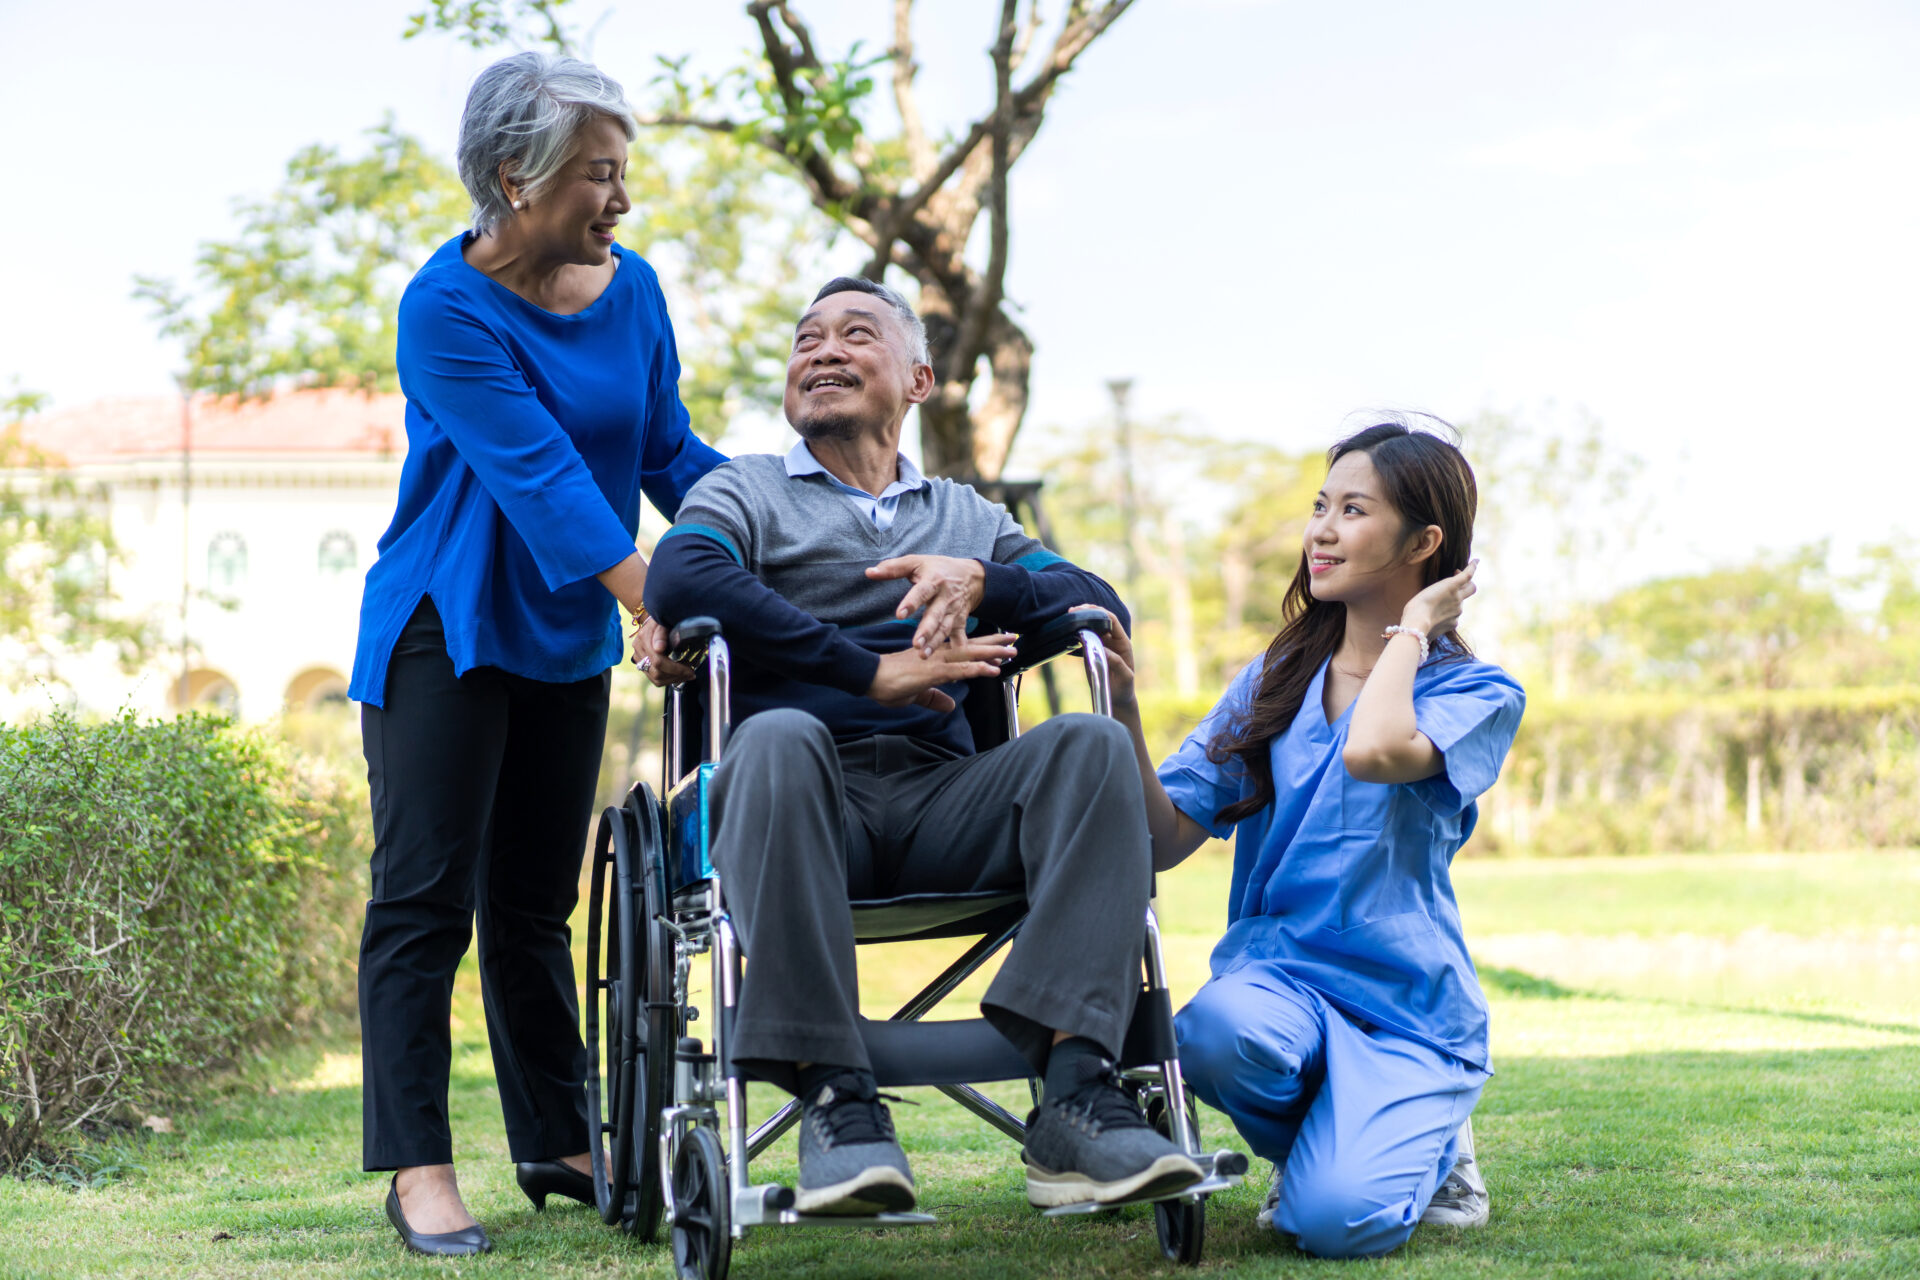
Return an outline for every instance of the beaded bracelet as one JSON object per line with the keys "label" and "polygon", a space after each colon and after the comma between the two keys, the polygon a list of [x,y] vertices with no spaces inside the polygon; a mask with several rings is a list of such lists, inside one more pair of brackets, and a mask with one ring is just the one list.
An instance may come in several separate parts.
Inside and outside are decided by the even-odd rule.
{"label": "beaded bracelet", "polygon": [[1428,637],[1418,629],[1397,624],[1386,627],[1382,632],[1383,639],[1389,639],[1396,634],[1405,634],[1415,638],[1420,647],[1420,664],[1424,666],[1430,655],[1430,643]]}

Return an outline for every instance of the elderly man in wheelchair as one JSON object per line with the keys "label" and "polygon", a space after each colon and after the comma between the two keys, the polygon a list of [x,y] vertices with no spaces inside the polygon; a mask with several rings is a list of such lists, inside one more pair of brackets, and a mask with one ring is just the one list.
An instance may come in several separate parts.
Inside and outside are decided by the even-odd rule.
{"label": "elderly man in wheelchair", "polygon": [[[704,918],[720,923],[747,958],[736,982],[715,965],[728,1043],[713,1071],[772,1082],[797,1095],[800,1174],[783,1216],[769,1211],[756,1222],[827,1216],[903,1219],[917,1202],[882,1084],[936,1084],[1022,1141],[1027,1195],[1033,1205],[1080,1210],[1182,1197],[1191,1205],[1239,1171],[1199,1155],[1183,1093],[1165,1065],[1174,1058],[1159,954],[1151,933],[1152,871],[1138,768],[1125,730],[1103,715],[1060,715],[1020,735],[1008,670],[1079,643],[1098,703],[1105,688],[1096,635],[1124,607],[1107,583],[1050,552],[968,485],[923,476],[897,450],[906,411],[934,389],[923,326],[900,296],[864,279],[830,282],[797,323],[785,390],[785,414],[802,439],[786,456],[743,456],[697,483],[657,546],[635,658],[657,685],[694,678],[694,650],[724,667],[707,687],[710,753],[724,752],[700,784],[714,889],[725,893]],[[957,1043],[932,1053],[952,1060],[931,1064],[859,1014],[855,944],[874,935],[860,908],[885,903],[902,920],[891,936],[952,936],[952,923],[989,936],[901,1017],[910,1019],[1013,939],[981,1006],[1000,1056]],[[1038,1104],[1024,1125],[952,1076],[978,1058],[976,1080],[1028,1076]],[[1143,1116],[1138,1073],[1123,1079],[1125,1053],[1144,1054],[1159,1072],[1160,1124]],[[997,722],[1008,740],[990,751],[976,750],[976,730]],[[771,1136],[740,1147],[745,1122],[735,1116],[735,1165]],[[746,1177],[708,1172],[733,1184],[734,1236]],[[676,793],[666,826],[690,830]]]}

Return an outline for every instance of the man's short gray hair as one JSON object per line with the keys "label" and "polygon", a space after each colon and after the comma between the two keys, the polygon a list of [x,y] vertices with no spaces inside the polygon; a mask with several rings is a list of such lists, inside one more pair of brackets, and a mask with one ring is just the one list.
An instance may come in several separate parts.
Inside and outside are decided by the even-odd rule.
{"label": "man's short gray hair", "polygon": [[863,277],[841,276],[827,283],[814,297],[814,304],[833,294],[851,291],[865,293],[880,299],[888,304],[901,324],[908,342],[908,352],[914,363],[931,364],[925,324],[901,294],[889,287]]}
{"label": "man's short gray hair", "polygon": [[476,233],[488,234],[513,217],[513,209],[500,184],[501,165],[508,162],[525,200],[536,200],[570,155],[580,129],[596,116],[618,121],[630,143],[638,136],[633,110],[619,84],[587,62],[531,50],[497,61],[480,73],[470,90],[462,116],[457,152],[458,172],[473,202],[472,220]]}

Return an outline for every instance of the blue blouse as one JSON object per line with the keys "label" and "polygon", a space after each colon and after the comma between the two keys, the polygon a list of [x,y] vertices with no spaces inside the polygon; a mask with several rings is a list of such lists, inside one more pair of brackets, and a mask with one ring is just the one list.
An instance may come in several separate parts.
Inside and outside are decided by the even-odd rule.
{"label": "blue blouse", "polygon": [[444,244],[410,281],[400,304],[397,355],[409,443],[394,516],[366,578],[350,697],[383,706],[389,657],[403,627],[424,596],[434,599],[457,675],[482,665],[547,682],[572,682],[597,674],[619,661],[624,647],[614,599],[594,577],[634,553],[642,493],[671,521],[686,491],[725,457],[695,436],[677,392],[679,369],[674,337],[656,275],[643,259],[615,246],[615,272],[603,294],[577,315],[557,315],[532,304],[469,265],[462,256],[463,234]]}
{"label": "blue blouse", "polygon": [[[1317,673],[1291,726],[1269,745],[1276,799],[1267,808],[1239,822],[1225,933],[1211,957],[1214,977],[1257,963],[1271,963],[1357,1020],[1423,1041],[1480,1069],[1488,1066],[1487,1008],[1465,945],[1449,863],[1477,824],[1477,798],[1493,784],[1517,732],[1526,700],[1522,688],[1498,666],[1470,659],[1431,662],[1418,670],[1414,688],[1415,723],[1444,756],[1443,772],[1411,784],[1364,783],[1349,776],[1341,760],[1352,713],[1351,706],[1329,725],[1322,710],[1326,664]],[[1231,760],[1223,766],[1207,760],[1207,745],[1230,723],[1244,720],[1262,669],[1258,660],[1239,673],[1215,708],[1157,772],[1177,808],[1220,839],[1235,829],[1214,819],[1219,810],[1251,793],[1251,783]]]}

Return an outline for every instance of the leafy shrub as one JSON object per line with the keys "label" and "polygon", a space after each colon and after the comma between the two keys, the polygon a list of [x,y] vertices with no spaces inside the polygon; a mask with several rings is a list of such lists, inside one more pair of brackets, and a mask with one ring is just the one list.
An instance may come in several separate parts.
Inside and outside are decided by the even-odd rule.
{"label": "leafy shrub", "polygon": [[0,1168],[26,1159],[39,1141],[164,1096],[263,1037],[337,1004],[351,991],[355,906],[361,895],[362,803],[336,775],[265,737],[202,716],[143,723],[130,715],[94,726],[58,713],[30,726],[0,726]]}
{"label": "leafy shrub", "polygon": [[1757,691],[1704,697],[1679,693],[1531,702],[1501,779],[1482,804],[1482,823],[1470,849],[1568,855],[1707,850],[1795,850],[1909,847],[1920,843],[1920,687]]}

